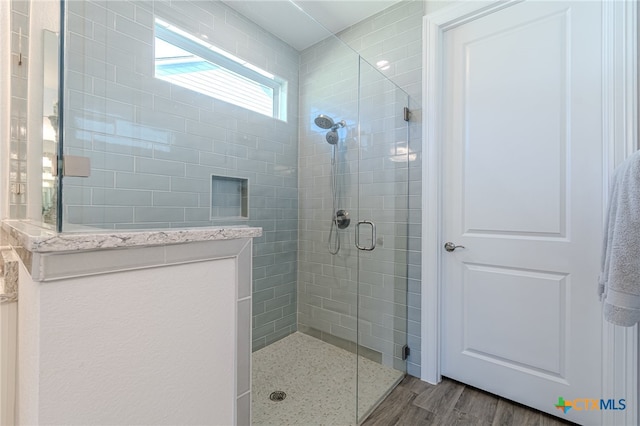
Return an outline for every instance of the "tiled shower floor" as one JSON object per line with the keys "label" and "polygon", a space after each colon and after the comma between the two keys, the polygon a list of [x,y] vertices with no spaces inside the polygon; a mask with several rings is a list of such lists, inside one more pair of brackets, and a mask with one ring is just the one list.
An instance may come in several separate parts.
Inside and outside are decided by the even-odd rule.
{"label": "tiled shower floor", "polygon": [[[253,353],[252,416],[252,425],[342,425],[355,424],[356,412],[356,355],[352,353],[302,333],[295,333],[279,341]],[[383,399],[403,377],[404,373],[381,365],[362,357],[358,357],[359,370],[358,397],[358,417],[362,420]],[[268,398],[273,391],[285,391],[286,397],[283,401],[275,402]]]}

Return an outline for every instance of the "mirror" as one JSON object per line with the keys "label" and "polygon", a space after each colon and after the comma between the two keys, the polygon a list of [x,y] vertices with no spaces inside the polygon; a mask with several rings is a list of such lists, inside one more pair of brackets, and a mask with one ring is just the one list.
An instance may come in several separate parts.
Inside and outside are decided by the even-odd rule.
{"label": "mirror", "polygon": [[57,218],[57,185],[56,181],[57,169],[57,164],[56,160],[58,147],[59,137],[58,121],[59,113],[58,103],[59,95],[59,38],[57,33],[47,30],[43,30],[43,64],[44,68],[43,79],[43,136],[42,177],[42,223],[55,226]]}

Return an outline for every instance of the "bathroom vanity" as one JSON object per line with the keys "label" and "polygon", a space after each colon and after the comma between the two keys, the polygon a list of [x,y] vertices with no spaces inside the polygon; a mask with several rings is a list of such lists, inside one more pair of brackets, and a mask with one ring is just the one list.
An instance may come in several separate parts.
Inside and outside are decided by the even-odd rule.
{"label": "bathroom vanity", "polygon": [[4,237],[20,257],[18,309],[18,348],[19,352],[17,424],[77,424],[92,425],[115,424],[233,424],[246,425],[250,424],[251,294],[251,262],[252,238],[262,235],[261,228],[206,228],[125,232],[70,233],[56,234],[19,222],[3,222]]}

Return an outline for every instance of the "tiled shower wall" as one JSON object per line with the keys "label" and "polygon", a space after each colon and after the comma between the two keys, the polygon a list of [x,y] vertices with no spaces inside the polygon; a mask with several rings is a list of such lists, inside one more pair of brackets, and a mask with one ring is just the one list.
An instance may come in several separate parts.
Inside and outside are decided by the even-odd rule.
{"label": "tiled shower wall", "polygon": [[[220,2],[174,1],[103,1],[68,1],[65,126],[65,154],[88,156],[93,164],[89,178],[65,178],[63,182],[64,219],[71,224],[116,229],[131,229],[239,224],[263,227],[263,236],[254,241],[253,275],[254,281],[254,350],[296,331],[297,170],[298,52]],[[274,119],[225,103],[154,78],[153,33],[154,15],[192,34],[203,35],[223,49],[288,81],[288,122]],[[248,179],[249,220],[210,221],[211,175]]]}
{"label": "tiled shower wall", "polygon": [[[421,343],[420,325],[421,309],[421,233],[422,212],[421,208],[422,192],[422,22],[425,11],[425,2],[421,0],[407,0],[399,3],[343,31],[338,35],[341,40],[358,51],[365,60],[410,95],[409,106],[412,115],[409,124],[409,146],[410,152],[408,176],[409,183],[408,194],[408,250],[407,254],[408,274],[408,345],[412,351],[407,361],[408,373],[420,377]],[[381,61],[388,61],[388,67],[377,65]]]}
{"label": "tiled shower wall", "polygon": [[[411,353],[408,359],[408,373],[420,377],[421,343],[421,280],[422,166],[422,20],[425,13],[425,2],[421,0],[410,0],[401,2],[366,20],[343,31],[339,35],[340,39],[358,51],[365,60],[376,67],[410,96],[409,105],[412,114],[409,126],[409,142],[410,156],[408,176],[409,181],[408,240],[407,262],[408,266],[408,343]],[[388,62],[388,66],[378,66],[381,60]]]}
{"label": "tiled shower wall", "polygon": [[299,330],[335,344],[352,349],[348,344],[357,341],[357,254],[354,244],[353,232],[355,224],[344,230],[334,230],[340,238],[340,251],[334,256],[330,254],[328,244],[332,214],[331,174],[333,149],[325,140],[326,131],[314,125],[314,118],[321,114],[331,117],[336,122],[344,120],[347,126],[339,131],[340,141],[335,147],[335,159],[338,165],[338,208],[350,211],[352,215],[357,207],[357,163],[359,147],[357,138],[359,58],[357,54],[335,38],[328,38],[302,52],[300,59],[300,88],[299,205],[298,286],[298,316]]}
{"label": "tiled shower wall", "polygon": [[[301,123],[300,170],[299,321],[302,329],[320,330],[324,339],[331,340],[331,335],[354,342],[356,333],[354,320],[356,299],[355,269],[357,264],[353,250],[352,232],[340,231],[343,238],[343,253],[336,257],[329,255],[326,248],[331,212],[329,186],[330,148],[323,140],[324,133],[312,124],[313,117],[319,113],[327,114],[338,120],[344,119],[353,125],[357,107],[347,99],[357,99],[357,60],[330,39],[301,52]],[[422,31],[423,1],[404,1],[337,34],[343,41],[359,52],[368,63],[375,65],[380,61],[387,61],[389,67],[379,70],[410,95],[409,104],[412,114],[409,129],[410,159],[408,173],[409,184],[408,189],[408,205],[407,216],[397,218],[399,223],[408,220],[408,226],[400,226],[397,232],[399,236],[398,247],[404,242],[408,248],[405,254],[408,265],[408,342],[411,352],[408,362],[408,373],[420,376],[420,355],[421,191],[421,127]],[[371,328],[367,343],[367,326],[361,327],[361,342],[372,349],[384,352],[390,328],[400,332],[402,317],[396,317],[396,326],[390,327],[388,322]],[[353,162],[358,157],[350,151],[356,148],[352,129],[344,133],[340,158],[345,161],[345,168],[356,167]],[[340,208],[354,208],[356,202],[344,194],[354,194],[356,184],[348,169],[342,169],[343,196]],[[363,273],[373,291],[385,288],[384,277],[373,271]],[[402,303],[393,295],[382,299],[372,297],[371,304],[394,302]],[[399,265],[404,259],[397,259]],[[392,275],[386,274],[388,281]]]}
{"label": "tiled shower wall", "polygon": [[[9,182],[10,186],[9,195],[9,218],[14,219],[26,219],[27,211],[26,189],[27,185],[27,113],[29,50],[29,43],[30,25],[29,18],[30,2],[25,0],[11,0],[11,58],[10,141]],[[22,53],[22,59],[20,64],[20,53]]]}

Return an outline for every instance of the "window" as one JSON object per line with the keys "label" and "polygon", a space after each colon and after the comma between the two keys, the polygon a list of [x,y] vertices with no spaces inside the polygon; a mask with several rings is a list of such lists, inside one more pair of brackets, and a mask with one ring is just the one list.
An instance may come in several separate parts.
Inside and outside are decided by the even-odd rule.
{"label": "window", "polygon": [[155,77],[171,83],[262,114],[286,121],[286,81],[279,78],[239,58],[160,19],[155,19]]}

